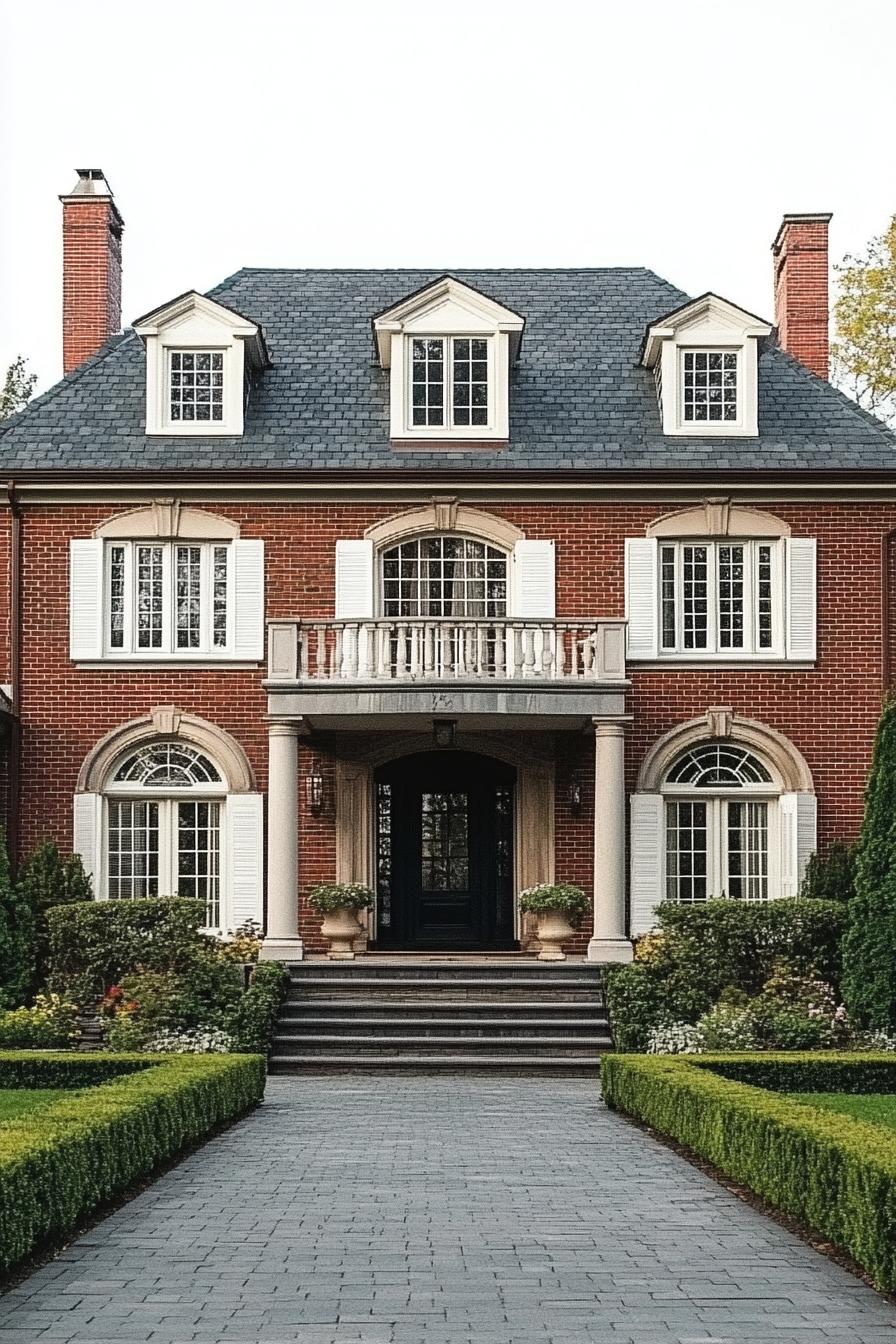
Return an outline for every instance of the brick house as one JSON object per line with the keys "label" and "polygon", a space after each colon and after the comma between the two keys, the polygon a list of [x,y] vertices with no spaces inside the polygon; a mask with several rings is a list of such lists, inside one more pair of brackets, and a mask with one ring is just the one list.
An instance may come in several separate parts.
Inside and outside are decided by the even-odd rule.
{"label": "brick house", "polygon": [[364,881],[377,893],[366,931],[370,947],[399,951],[513,949],[528,940],[516,893],[539,882],[569,880],[594,893],[594,916],[572,947],[595,961],[627,959],[659,900],[770,899],[794,893],[815,845],[855,837],[881,692],[890,683],[896,440],[828,384],[827,215],[786,216],[773,244],[775,326],[711,293],[693,300],[647,269],[463,271],[241,270],[207,294],[180,294],[119,333],[122,220],[102,173],[86,169],[63,202],[65,378],[0,429],[0,459],[7,487],[0,555],[11,605],[0,636],[9,700],[0,714],[9,745],[9,825],[19,853],[47,834],[82,853],[100,898],[186,893],[206,900],[209,927],[226,931],[250,916],[264,923],[266,954],[291,960],[324,947],[306,893],[319,880]]}

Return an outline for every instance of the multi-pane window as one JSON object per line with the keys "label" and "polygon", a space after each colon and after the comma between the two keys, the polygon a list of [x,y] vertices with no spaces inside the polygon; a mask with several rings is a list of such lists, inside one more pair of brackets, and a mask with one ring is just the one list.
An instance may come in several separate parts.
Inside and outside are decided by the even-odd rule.
{"label": "multi-pane window", "polygon": [[682,398],[683,418],[685,422],[715,422],[732,423],[738,420],[738,356],[736,352],[705,350],[684,350],[682,354]]}
{"label": "multi-pane window", "polygon": [[478,619],[503,618],[507,613],[507,557],[505,553],[483,542],[464,537],[434,536],[404,542],[382,554],[381,565],[382,615],[395,618],[433,617],[460,617]]}
{"label": "multi-pane window", "polygon": [[223,389],[224,369],[224,353],[220,351],[171,351],[169,355],[169,412],[171,423],[220,422],[224,419]]}
{"label": "multi-pane window", "polygon": [[427,428],[446,428],[489,427],[489,341],[485,338],[455,337],[423,337],[410,339],[411,384],[410,427]]}
{"label": "multi-pane window", "polygon": [[659,550],[660,620],[660,647],[663,652],[692,653],[772,654],[781,649],[783,629],[783,602],[780,578],[780,543],[757,541],[661,542]]}
{"label": "multi-pane window", "polygon": [[666,777],[665,824],[666,828],[665,893],[668,900],[687,903],[700,902],[715,897],[753,901],[768,900],[770,893],[770,832],[775,820],[775,786],[769,771],[759,759],[745,749],[725,742],[704,744],[692,749],[677,761]]}
{"label": "multi-pane window", "polygon": [[111,652],[159,654],[182,652],[207,653],[227,651],[229,639],[230,607],[230,548],[227,544],[163,542],[159,543],[116,542],[106,545],[106,644]]}
{"label": "multi-pane window", "polygon": [[180,742],[157,742],[139,749],[120,764],[108,786],[106,805],[106,895],[111,899],[176,896],[198,899],[205,903],[207,928],[222,927],[221,890],[222,818],[224,783],[218,769],[200,751]]}

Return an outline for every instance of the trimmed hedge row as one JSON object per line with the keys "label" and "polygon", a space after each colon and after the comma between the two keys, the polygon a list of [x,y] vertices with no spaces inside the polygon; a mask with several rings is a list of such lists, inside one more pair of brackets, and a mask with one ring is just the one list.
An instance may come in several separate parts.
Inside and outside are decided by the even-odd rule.
{"label": "trimmed hedge row", "polygon": [[101,1203],[149,1173],[218,1126],[242,1114],[262,1099],[265,1080],[264,1058],[255,1055],[109,1056],[88,1058],[59,1054],[30,1055],[0,1053],[0,1087],[70,1087],[77,1090],[35,1113],[0,1124],[0,1270],[9,1268],[44,1242],[59,1239]]}
{"label": "trimmed hedge row", "polygon": [[[891,1055],[840,1056],[814,1055],[720,1056],[685,1057],[608,1055],[602,1060],[601,1079],[606,1102],[676,1140],[778,1208],[794,1216],[845,1250],[868,1271],[878,1289],[894,1290],[896,1282],[896,1132],[832,1112],[818,1110],[760,1086],[762,1082],[791,1090],[842,1091],[892,1090],[896,1068]],[[731,1081],[733,1072],[746,1081]]]}

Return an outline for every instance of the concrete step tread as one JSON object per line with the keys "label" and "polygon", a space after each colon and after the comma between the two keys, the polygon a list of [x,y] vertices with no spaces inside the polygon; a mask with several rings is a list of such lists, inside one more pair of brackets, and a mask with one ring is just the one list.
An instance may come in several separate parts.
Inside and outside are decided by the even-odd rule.
{"label": "concrete step tread", "polygon": [[[609,1039],[609,1034],[598,1033],[590,1037],[548,1036],[529,1036],[522,1034],[499,1036],[469,1036],[459,1035],[438,1037],[440,1045],[467,1044],[487,1045],[491,1044],[525,1046],[576,1048],[594,1044],[600,1044]],[[324,1033],[311,1033],[298,1037],[284,1037],[278,1031],[274,1036],[275,1044],[284,1039],[299,1040],[304,1044],[336,1042],[349,1043],[353,1040],[363,1040],[379,1049],[387,1048],[390,1044],[399,1045],[409,1045],[417,1043],[431,1042],[433,1038],[413,1033],[368,1036],[359,1032],[352,1036]]]}
{"label": "concrete step tread", "polygon": [[328,1026],[387,1027],[393,1026],[402,1027],[501,1027],[511,1030],[523,1029],[531,1027],[547,1027],[552,1029],[575,1028],[606,1025],[608,1020],[605,1014],[595,1013],[591,1010],[588,1016],[558,1018],[553,1016],[546,1018],[515,1016],[502,1020],[491,1017],[455,1016],[430,1018],[411,1014],[396,1016],[363,1016],[354,1014],[339,1016],[320,1016],[312,1012],[300,1017],[291,1017],[281,1014],[278,1024],[278,1029],[297,1026],[317,1026],[324,1029]]}
{"label": "concrete step tread", "polygon": [[[513,1012],[514,1016],[525,1012],[558,1014],[602,1011],[603,1000],[597,997],[591,1000],[504,1000],[472,1001],[468,998],[450,999],[442,996],[431,999],[415,999],[406,1005],[416,1011],[444,1010],[446,1014],[455,1009],[480,1012]],[[300,1010],[363,1012],[380,1009],[393,1012],[406,1001],[382,997],[361,999],[353,997],[328,999],[321,997],[296,999],[284,1003],[282,1013]]]}
{"label": "concrete step tread", "polygon": [[514,989],[536,987],[542,989],[563,990],[571,987],[597,991],[602,983],[599,979],[583,976],[566,976],[552,983],[546,976],[519,976],[512,979],[491,976],[446,978],[398,977],[356,975],[338,976],[291,976],[290,984],[298,987],[323,986],[355,989],[400,986],[405,989],[419,986],[431,989],[443,985],[447,988],[468,987],[497,987]]}
{"label": "concrete step tread", "polygon": [[312,1067],[335,1067],[341,1070],[351,1067],[383,1067],[452,1069],[505,1067],[518,1070],[528,1068],[540,1070],[599,1069],[601,1055],[540,1057],[511,1054],[480,1055],[472,1054],[418,1054],[403,1055],[325,1055],[319,1054],[303,1055],[271,1056],[269,1063],[274,1069],[283,1068],[293,1069],[305,1065]]}

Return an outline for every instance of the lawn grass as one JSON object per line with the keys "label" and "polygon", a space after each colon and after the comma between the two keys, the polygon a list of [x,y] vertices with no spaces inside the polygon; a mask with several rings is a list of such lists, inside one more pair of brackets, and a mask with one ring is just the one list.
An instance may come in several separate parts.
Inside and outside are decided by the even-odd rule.
{"label": "lawn grass", "polygon": [[792,1098],[811,1106],[833,1111],[892,1129],[896,1129],[896,1095],[892,1094],[801,1093],[793,1093]]}
{"label": "lawn grass", "polygon": [[19,1089],[0,1089],[0,1122],[16,1119],[34,1110],[38,1110],[52,1102],[70,1094],[64,1089],[41,1089],[21,1088]]}

